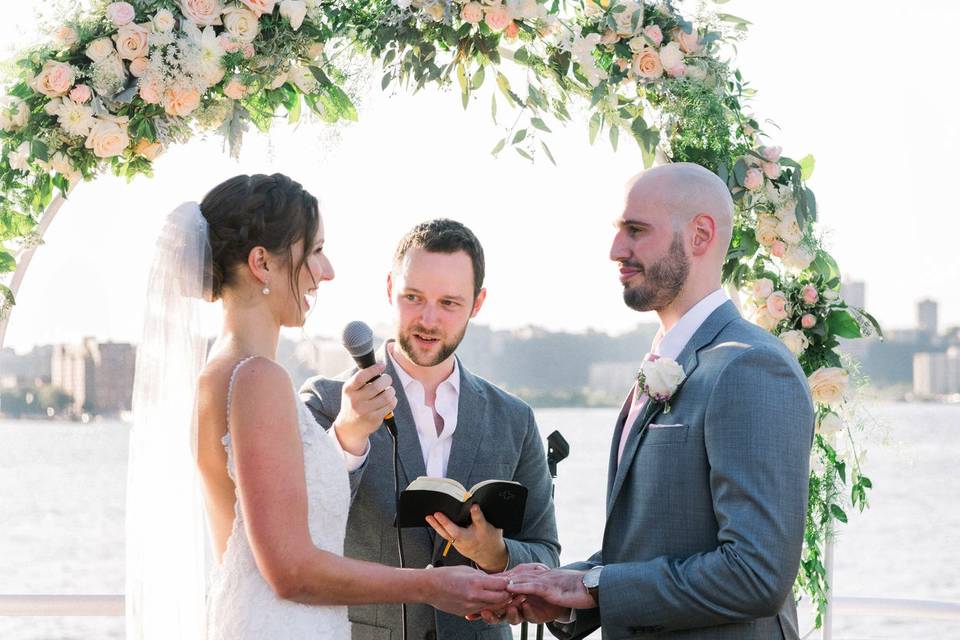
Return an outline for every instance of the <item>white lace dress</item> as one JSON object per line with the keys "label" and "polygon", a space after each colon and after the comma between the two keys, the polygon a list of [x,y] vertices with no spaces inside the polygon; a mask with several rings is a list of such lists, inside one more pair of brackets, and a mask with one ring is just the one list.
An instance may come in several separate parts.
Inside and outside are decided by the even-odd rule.
{"label": "white lace dress", "polygon": [[[244,525],[244,515],[238,498],[235,504],[235,520],[222,561],[213,571],[208,592],[208,640],[321,640],[349,640],[351,632],[346,606],[317,606],[301,604],[279,598],[263,578],[256,565]],[[349,481],[342,456],[328,435],[315,421],[307,408],[297,401],[300,433],[302,443],[308,504],[308,522],[311,539],[317,548],[341,555],[350,503]],[[229,476],[236,482],[231,436],[229,429],[229,409],[233,386],[238,370],[249,358],[236,364],[228,388],[227,432],[222,441],[226,451]]]}

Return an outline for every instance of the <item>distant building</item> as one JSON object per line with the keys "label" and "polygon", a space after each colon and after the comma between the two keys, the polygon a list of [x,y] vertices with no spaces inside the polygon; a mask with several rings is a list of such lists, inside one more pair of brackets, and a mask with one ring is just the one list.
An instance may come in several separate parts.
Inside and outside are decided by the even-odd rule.
{"label": "distant building", "polygon": [[952,346],[948,351],[932,353],[918,353],[914,355],[913,364],[913,381],[914,393],[919,396],[928,397],[960,393],[960,349]]}
{"label": "distant building", "polygon": [[636,375],[639,366],[639,362],[601,362],[590,364],[588,372],[588,387],[591,391],[600,393],[614,398],[623,399],[629,391]]}
{"label": "distant building", "polygon": [[0,388],[9,389],[17,387],[35,386],[39,384],[49,384],[51,377],[51,355],[54,347],[48,346],[40,346],[23,355],[17,355],[13,349],[6,349],[0,350]]}
{"label": "distant building", "polygon": [[74,413],[115,413],[131,409],[136,350],[133,345],[125,343],[100,343],[92,338],[87,338],[79,345],[58,345],[54,347],[51,360],[51,378],[53,385],[58,386],[74,398],[73,409]]}
{"label": "distant building", "polygon": [[917,318],[917,329],[932,339],[937,337],[939,331],[938,324],[938,305],[936,301],[928,299],[919,301],[916,306]]}
{"label": "distant building", "polygon": [[841,297],[848,305],[862,309],[866,307],[865,298],[865,294],[866,282],[851,280],[841,283]]}

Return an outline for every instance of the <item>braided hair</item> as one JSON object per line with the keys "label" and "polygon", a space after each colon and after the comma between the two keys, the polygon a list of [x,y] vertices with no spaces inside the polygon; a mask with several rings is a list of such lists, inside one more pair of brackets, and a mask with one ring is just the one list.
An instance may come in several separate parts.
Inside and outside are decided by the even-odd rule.
{"label": "braided hair", "polygon": [[236,266],[246,263],[251,249],[260,246],[275,255],[286,255],[287,263],[293,263],[292,246],[303,238],[304,249],[300,263],[290,268],[290,286],[296,297],[300,296],[297,283],[299,274],[311,254],[319,224],[318,200],[295,181],[281,173],[270,174],[239,175],[222,182],[207,193],[200,205],[201,212],[208,223],[212,260],[212,300],[220,299],[224,288],[233,284],[236,278]]}

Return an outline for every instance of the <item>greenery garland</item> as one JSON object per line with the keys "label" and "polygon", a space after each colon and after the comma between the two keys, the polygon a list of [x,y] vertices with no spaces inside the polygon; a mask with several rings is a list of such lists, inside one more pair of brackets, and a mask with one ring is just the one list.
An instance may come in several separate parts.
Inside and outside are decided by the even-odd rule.
{"label": "greenery garland", "polygon": [[[862,475],[849,417],[851,372],[837,352],[838,338],[854,338],[880,331],[874,318],[839,299],[840,271],[814,233],[818,203],[806,183],[814,169],[812,156],[795,162],[771,144],[745,105],[753,94],[726,54],[746,32],[747,21],[703,6],[694,22],[687,19],[669,2],[645,3],[628,0],[142,0],[128,2],[97,2],[57,26],[50,41],[18,55],[12,80],[0,102],[0,275],[16,269],[12,245],[24,249],[38,243],[34,229],[54,194],[109,170],[120,176],[150,175],[153,160],[170,145],[185,142],[200,130],[219,130],[235,152],[249,123],[264,131],[280,118],[296,122],[305,108],[327,123],[358,119],[344,62],[357,53],[370,57],[383,68],[382,87],[403,86],[415,91],[429,84],[458,86],[465,109],[485,85],[491,85],[491,117],[504,102],[518,115],[492,150],[495,155],[509,148],[530,161],[541,152],[553,163],[547,140],[551,127],[571,122],[571,104],[585,106],[590,143],[604,132],[614,149],[624,135],[638,142],[646,162],[696,162],[716,172],[728,185],[738,208],[723,280],[746,294],[748,316],[781,338],[805,368],[817,409],[817,427],[811,465],[809,509],[798,589],[809,594],[822,615],[828,597],[822,548],[835,520],[845,522],[847,505],[863,510],[871,480]],[[9,313],[15,301],[10,288],[0,283],[0,315]],[[845,458],[832,443],[838,433],[850,441]]]}

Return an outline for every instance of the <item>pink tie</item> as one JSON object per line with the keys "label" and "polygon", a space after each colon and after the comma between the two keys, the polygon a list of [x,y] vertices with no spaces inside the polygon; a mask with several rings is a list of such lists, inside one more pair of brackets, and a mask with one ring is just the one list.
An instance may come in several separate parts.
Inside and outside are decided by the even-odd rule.
{"label": "pink tie", "polygon": [[[623,427],[619,444],[617,460],[619,466],[625,446],[633,425],[646,403],[648,396],[639,389],[635,382],[633,393],[633,399],[632,404]],[[643,361],[654,361],[658,359],[660,355],[654,354],[646,354]]]}

